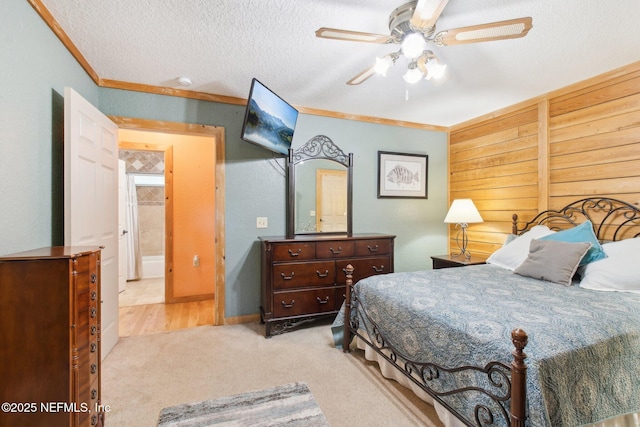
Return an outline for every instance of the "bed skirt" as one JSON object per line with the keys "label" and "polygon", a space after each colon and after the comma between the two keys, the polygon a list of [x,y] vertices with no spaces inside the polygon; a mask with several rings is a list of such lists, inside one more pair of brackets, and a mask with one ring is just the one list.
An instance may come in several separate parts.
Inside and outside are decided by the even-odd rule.
{"label": "bed skirt", "polygon": [[411,390],[417,397],[433,406],[441,422],[447,427],[465,427],[465,424],[440,404],[432,399],[432,397],[414,383],[362,340],[360,337],[356,336],[355,339],[357,348],[364,351],[365,360],[376,362],[378,364],[381,374],[388,379],[394,380],[403,386]]}

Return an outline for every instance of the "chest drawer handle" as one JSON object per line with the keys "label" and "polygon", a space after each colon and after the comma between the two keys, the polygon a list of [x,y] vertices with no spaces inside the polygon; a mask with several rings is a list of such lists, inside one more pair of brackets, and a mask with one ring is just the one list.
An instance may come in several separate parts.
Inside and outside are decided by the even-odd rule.
{"label": "chest drawer handle", "polygon": [[285,280],[292,280],[294,276],[295,273],[293,271],[290,276],[286,276],[285,273],[281,273],[282,278]]}
{"label": "chest drawer handle", "polygon": [[91,425],[93,426],[97,425],[98,421],[98,417],[96,415],[92,415],[91,420]]}
{"label": "chest drawer handle", "polygon": [[97,327],[95,326],[91,326],[91,327],[90,331],[91,335],[96,335],[97,331]]}
{"label": "chest drawer handle", "polygon": [[374,246],[374,247],[367,245],[368,250],[371,252],[377,252],[379,250],[379,246],[377,245]]}
{"label": "chest drawer handle", "polygon": [[91,365],[90,369],[92,374],[95,374],[97,371],[97,365],[95,364],[91,364]]}
{"label": "chest drawer handle", "polygon": [[321,272],[317,270],[316,272],[319,278],[323,278],[328,276],[329,275],[329,271],[327,270],[326,269],[325,273],[321,273]]}
{"label": "chest drawer handle", "polygon": [[384,271],[384,265],[381,265],[379,268],[374,265],[373,267],[372,265],[372,267],[376,273],[380,273]]}
{"label": "chest drawer handle", "polygon": [[285,303],[285,301],[283,301],[281,302],[283,307],[286,308],[292,308],[295,302],[295,300],[291,300],[291,302],[289,303]]}
{"label": "chest drawer handle", "polygon": [[90,351],[91,353],[95,353],[97,350],[97,344],[95,343],[91,343],[90,346]]}
{"label": "chest drawer handle", "polygon": [[326,296],[324,300],[319,297],[317,297],[317,300],[319,304],[327,304],[330,298],[329,296]]}
{"label": "chest drawer handle", "polygon": [[92,291],[91,294],[91,300],[93,300],[93,301],[97,299],[97,293],[96,291]]}
{"label": "chest drawer handle", "polygon": [[93,307],[90,310],[90,316],[91,318],[95,318],[97,315],[97,309]]}
{"label": "chest drawer handle", "polygon": [[98,391],[96,389],[92,389],[91,392],[91,399],[94,400],[98,397]]}
{"label": "chest drawer handle", "polygon": [[330,252],[335,255],[340,254],[343,250],[343,248],[342,247],[338,247],[338,249],[336,250],[333,249],[333,247],[330,247]]}
{"label": "chest drawer handle", "polygon": [[91,283],[96,283],[97,281],[97,275],[94,273],[92,273],[91,276]]}
{"label": "chest drawer handle", "polygon": [[301,247],[297,252],[293,252],[290,248],[288,251],[291,257],[296,257],[300,255],[302,251]]}

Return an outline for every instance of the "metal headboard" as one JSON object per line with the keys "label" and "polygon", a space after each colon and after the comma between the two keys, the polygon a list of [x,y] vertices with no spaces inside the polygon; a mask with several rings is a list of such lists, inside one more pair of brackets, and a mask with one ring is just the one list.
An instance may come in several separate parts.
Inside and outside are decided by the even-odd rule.
{"label": "metal headboard", "polygon": [[600,197],[601,198],[588,198],[577,200],[558,210],[547,210],[538,214],[530,221],[519,226],[517,222],[518,218],[517,214],[513,215],[512,233],[517,235],[521,234],[536,225],[545,225],[554,230],[562,230],[583,223],[588,220],[593,224],[595,234],[600,241],[615,241],[640,236],[640,208],[629,203],[617,199]]}

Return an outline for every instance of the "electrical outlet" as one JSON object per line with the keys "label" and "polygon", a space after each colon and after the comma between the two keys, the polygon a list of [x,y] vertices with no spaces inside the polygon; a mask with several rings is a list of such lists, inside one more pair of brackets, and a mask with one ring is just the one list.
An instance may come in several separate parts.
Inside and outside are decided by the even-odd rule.
{"label": "electrical outlet", "polygon": [[268,222],[267,217],[257,217],[256,224],[256,228],[260,229],[261,228],[267,228],[268,226]]}

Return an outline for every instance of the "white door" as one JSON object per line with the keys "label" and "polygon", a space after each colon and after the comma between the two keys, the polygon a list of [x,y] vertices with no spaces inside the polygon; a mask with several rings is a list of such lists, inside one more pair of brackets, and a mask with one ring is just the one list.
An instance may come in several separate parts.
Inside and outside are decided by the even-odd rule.
{"label": "white door", "polygon": [[118,160],[118,234],[119,261],[118,290],[119,294],[124,291],[126,287],[127,269],[127,263],[126,259],[127,255],[127,244],[125,236],[128,231],[126,227],[126,163],[124,160]]}
{"label": "white door", "polygon": [[317,209],[317,230],[321,232],[342,232],[347,231],[347,175],[346,171],[318,169],[316,172],[317,190],[316,211]]}
{"label": "white door", "polygon": [[101,257],[101,327],[102,359],[106,356],[118,340],[118,152],[118,128],[114,123],[71,88],[65,88],[64,104],[65,138],[64,146],[65,156],[65,246],[103,246]]}

